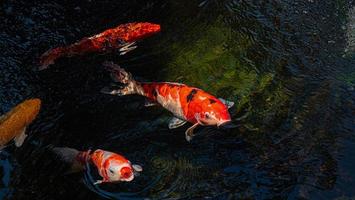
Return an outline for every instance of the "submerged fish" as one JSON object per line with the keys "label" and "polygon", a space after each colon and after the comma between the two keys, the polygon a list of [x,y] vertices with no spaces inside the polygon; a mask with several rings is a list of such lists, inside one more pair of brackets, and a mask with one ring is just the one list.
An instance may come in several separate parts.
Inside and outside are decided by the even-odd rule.
{"label": "submerged fish", "polygon": [[118,154],[112,152],[106,151],[99,149],[91,153],[91,151],[79,151],[75,149],[66,147],[53,147],[54,152],[60,156],[63,160],[71,165],[70,172],[76,172],[84,170],[87,162],[96,166],[98,172],[103,179],[95,182],[94,184],[98,184],[106,182],[115,182],[124,181],[128,182],[133,180],[138,173],[142,171],[142,166],[134,164],[132,166],[131,162],[124,157]]}
{"label": "submerged fish", "polygon": [[42,70],[53,64],[55,60],[61,57],[68,57],[76,55],[81,55],[92,52],[106,52],[115,49],[120,49],[121,55],[122,55],[136,48],[135,43],[138,40],[143,39],[156,33],[160,31],[160,25],[146,22],[142,22],[140,23],[129,23],[120,25],[115,28],[107,30],[101,33],[88,38],[84,38],[78,42],[65,47],[59,47],[49,50],[43,54],[40,58],[40,65],[39,69]]}
{"label": "submerged fish", "polygon": [[31,100],[26,100],[15,107],[7,113],[0,117],[0,148],[2,148],[9,142],[14,138],[15,144],[17,147],[21,146],[27,136],[25,132],[28,125],[35,119],[39,112],[41,104],[41,99],[29,99]]}
{"label": "submerged fish", "polygon": [[193,138],[193,131],[198,125],[207,126],[215,126],[219,127],[228,124],[231,120],[228,108],[233,106],[235,103],[220,99],[219,99],[208,93],[200,89],[182,84],[169,82],[149,83],[138,82],[133,79],[130,73],[128,73],[117,65],[111,62],[105,62],[104,64],[111,72],[111,76],[114,81],[125,84],[124,88],[116,89],[112,89],[107,87],[102,89],[103,93],[122,96],[132,94],[136,94],[144,96],[148,98],[147,106],[153,105],[157,102],[166,109],[173,113],[175,117],[169,122],[169,128],[171,129],[179,127],[185,124],[188,121],[194,125],[186,130],[185,135],[188,142]]}

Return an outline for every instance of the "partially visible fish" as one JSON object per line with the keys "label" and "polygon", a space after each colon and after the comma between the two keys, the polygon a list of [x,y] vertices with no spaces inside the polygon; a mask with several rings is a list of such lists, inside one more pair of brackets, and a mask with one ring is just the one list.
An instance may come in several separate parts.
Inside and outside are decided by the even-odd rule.
{"label": "partially visible fish", "polygon": [[190,141],[194,135],[193,132],[198,125],[207,126],[227,127],[227,125],[233,127],[231,124],[231,118],[228,109],[234,105],[234,103],[214,96],[198,88],[188,86],[180,83],[164,82],[153,82],[151,83],[135,81],[130,73],[121,68],[117,65],[111,62],[105,62],[104,64],[111,72],[111,76],[114,81],[125,84],[123,88],[117,89],[113,89],[106,87],[102,89],[103,93],[122,96],[124,95],[135,94],[141,95],[147,97],[148,101],[147,106],[153,105],[157,103],[174,114],[175,117],[170,121],[169,126],[170,129],[178,128],[188,122],[194,124],[186,130],[185,135],[187,141]]}
{"label": "partially visible fish", "polygon": [[27,126],[35,119],[39,112],[41,105],[41,99],[29,99],[31,100],[26,100],[15,107],[7,113],[0,117],[0,148],[4,148],[6,144],[8,144],[13,138],[16,146],[19,147],[23,144],[24,141],[27,136],[26,131]]}
{"label": "partially visible fish", "polygon": [[91,153],[91,151],[79,151],[75,149],[66,147],[56,147],[52,150],[63,159],[62,160],[70,164],[72,166],[68,173],[72,173],[84,170],[87,162],[96,166],[98,172],[103,179],[95,182],[94,184],[98,184],[106,182],[115,182],[124,181],[128,182],[133,180],[138,173],[142,171],[142,167],[139,165],[133,164],[128,160],[124,157],[118,154],[104,150],[98,149]]}
{"label": "partially visible fish", "polygon": [[120,49],[121,55],[122,55],[136,48],[135,42],[141,39],[143,39],[156,33],[160,31],[160,25],[146,22],[137,22],[133,23],[129,23],[120,25],[115,28],[107,30],[101,33],[88,38],[84,38],[77,42],[68,46],[63,47],[59,47],[49,50],[43,54],[40,58],[40,70],[46,69],[49,65],[54,64],[55,60],[61,57],[69,57],[77,55],[81,55],[92,52],[108,52],[114,49]]}

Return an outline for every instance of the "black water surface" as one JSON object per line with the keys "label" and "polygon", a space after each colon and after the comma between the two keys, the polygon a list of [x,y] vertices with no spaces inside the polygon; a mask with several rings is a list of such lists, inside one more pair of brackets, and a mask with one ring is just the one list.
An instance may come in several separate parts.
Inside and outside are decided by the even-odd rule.
{"label": "black water surface", "polygon": [[[354,84],[355,48],[355,8],[351,0],[320,1],[316,0],[300,1],[189,0],[173,1],[152,0],[138,1],[81,0],[77,1],[19,0],[5,0],[0,2],[0,114],[5,113],[22,100],[33,97],[42,98],[43,106],[39,117],[28,129],[29,137],[20,149],[11,146],[0,153],[1,170],[0,199],[143,199],[348,199],[355,198]],[[231,111],[234,118],[247,114],[241,123],[247,127],[226,131],[200,127],[198,136],[190,143],[185,142],[183,133],[188,126],[174,130],[167,130],[168,117],[172,116],[161,108],[144,108],[143,98],[135,96],[118,97],[101,94],[100,89],[110,83],[110,78],[100,64],[106,60],[112,60],[119,63],[139,79],[154,81],[182,81],[223,96],[243,102]],[[161,24],[162,32],[139,43],[139,49],[124,56],[113,53],[105,55],[98,54],[60,59],[49,70],[36,72],[39,55],[51,48],[72,43],[83,37],[93,35],[119,24],[134,21],[147,21]],[[48,145],[57,146],[68,146],[82,150],[101,148],[123,154],[133,162],[142,164],[144,172],[132,182],[113,185],[92,186],[88,173],[64,176],[61,172],[61,163],[48,152]],[[229,42],[223,43],[223,50],[211,48],[201,49],[201,41],[216,43],[226,36]],[[251,86],[263,77],[272,77],[267,87]],[[237,66],[234,70],[221,67],[230,61]],[[216,68],[211,69],[201,62],[205,60]],[[174,64],[185,62],[188,67]],[[193,74],[201,69],[203,74]],[[238,74],[238,79],[228,78]],[[214,59],[208,60],[207,55]],[[201,58],[196,60],[201,52]]]}

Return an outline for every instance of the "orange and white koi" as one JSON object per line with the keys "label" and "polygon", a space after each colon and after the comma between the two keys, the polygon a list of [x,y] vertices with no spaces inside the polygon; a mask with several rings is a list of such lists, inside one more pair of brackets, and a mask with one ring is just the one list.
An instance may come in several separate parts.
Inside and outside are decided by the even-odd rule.
{"label": "orange and white koi", "polygon": [[169,128],[171,129],[179,127],[185,124],[188,121],[194,125],[186,130],[185,135],[188,142],[193,138],[193,131],[198,125],[207,126],[215,126],[219,127],[227,124],[232,121],[228,109],[228,108],[234,105],[234,103],[226,100],[216,98],[216,97],[198,88],[188,86],[184,84],[167,82],[145,83],[135,81],[130,73],[128,73],[117,65],[111,62],[105,62],[104,64],[111,72],[111,76],[114,81],[125,84],[124,88],[116,89],[111,89],[107,87],[101,89],[103,93],[122,96],[124,95],[135,94],[141,95],[147,97],[150,102],[158,103],[166,109],[173,113],[175,117],[169,122]]}
{"label": "orange and white koi", "polygon": [[27,126],[31,124],[31,122],[35,119],[39,112],[41,105],[41,99],[30,99],[24,101],[5,114],[0,117],[0,148],[2,148],[9,142],[14,139],[16,147],[20,147],[24,141],[27,136],[26,131]]}
{"label": "orange and white koi", "polygon": [[81,39],[80,41],[65,47],[59,47],[49,50],[43,54],[40,58],[40,65],[39,69],[42,70],[53,64],[55,60],[61,57],[70,57],[76,55],[81,55],[92,52],[108,52],[114,49],[120,49],[120,56],[136,48],[135,42],[141,39],[143,39],[156,33],[160,31],[160,25],[146,22],[134,23],[129,23],[120,25],[115,28],[109,29],[99,34],[95,35],[91,37]]}
{"label": "orange and white koi", "polygon": [[88,151],[79,151],[75,149],[66,147],[56,147],[52,150],[60,156],[63,160],[71,165],[70,173],[77,172],[85,169],[87,162],[94,165],[97,169],[99,174],[102,178],[102,180],[98,180],[93,184],[98,184],[106,182],[117,182],[124,181],[128,182],[133,180],[138,173],[142,171],[142,166],[135,164],[131,164],[131,162],[121,155],[111,152],[99,149],[95,150],[94,152]]}

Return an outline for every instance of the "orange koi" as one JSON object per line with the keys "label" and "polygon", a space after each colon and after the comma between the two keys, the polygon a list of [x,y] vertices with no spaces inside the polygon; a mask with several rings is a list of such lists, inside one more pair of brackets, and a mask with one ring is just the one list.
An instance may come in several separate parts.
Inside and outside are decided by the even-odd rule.
{"label": "orange koi", "polygon": [[29,99],[31,100],[26,100],[19,104],[7,113],[0,117],[0,148],[3,148],[9,142],[14,139],[16,147],[20,147],[23,143],[27,136],[26,129],[36,117],[38,115],[41,105],[41,99]]}

